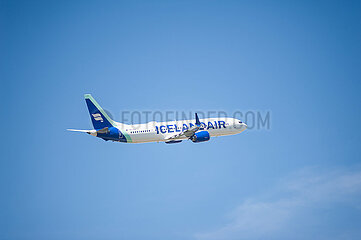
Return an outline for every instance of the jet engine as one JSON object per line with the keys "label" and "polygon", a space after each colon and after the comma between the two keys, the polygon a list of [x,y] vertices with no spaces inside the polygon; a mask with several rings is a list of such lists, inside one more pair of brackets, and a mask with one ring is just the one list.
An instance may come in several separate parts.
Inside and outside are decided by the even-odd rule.
{"label": "jet engine", "polygon": [[191,139],[194,143],[207,141],[210,140],[210,136],[208,131],[198,131],[200,132],[196,132],[191,138]]}

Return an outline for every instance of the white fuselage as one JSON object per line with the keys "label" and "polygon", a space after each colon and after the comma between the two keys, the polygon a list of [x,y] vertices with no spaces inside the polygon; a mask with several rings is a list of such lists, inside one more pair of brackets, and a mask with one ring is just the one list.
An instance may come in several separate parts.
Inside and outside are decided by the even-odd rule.
{"label": "white fuselage", "polygon": [[[195,120],[179,120],[181,121],[158,122],[153,121],[145,124],[140,124],[128,125],[120,123],[115,123],[117,128],[125,135],[132,140],[127,142],[135,143],[156,142],[162,141],[167,142],[173,136],[185,130],[190,128],[195,125]],[[211,137],[218,136],[232,135],[240,133],[246,129],[247,125],[243,123],[239,120],[234,118],[207,118],[203,119],[199,119],[203,126],[198,131],[208,131]],[[178,139],[182,140],[189,139],[184,136]]]}

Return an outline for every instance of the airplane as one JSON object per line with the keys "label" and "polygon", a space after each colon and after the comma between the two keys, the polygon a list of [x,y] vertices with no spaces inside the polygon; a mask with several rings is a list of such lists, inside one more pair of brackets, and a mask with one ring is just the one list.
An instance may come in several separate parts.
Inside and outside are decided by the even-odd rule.
{"label": "airplane", "polygon": [[195,112],[195,120],[185,120],[162,122],[153,121],[145,124],[136,124],[130,125],[113,121],[108,115],[100,106],[90,94],[85,94],[84,96],[90,115],[94,129],[95,130],[86,130],[68,129],[66,130],[77,132],[83,132],[102,139],[106,141],[129,143],[163,142],[168,144],[179,143],[185,140],[190,140],[195,143],[209,141],[211,137],[215,137],[228,135],[232,135],[240,133],[247,129],[247,125],[238,119],[232,118],[211,118],[199,119],[198,114]]}

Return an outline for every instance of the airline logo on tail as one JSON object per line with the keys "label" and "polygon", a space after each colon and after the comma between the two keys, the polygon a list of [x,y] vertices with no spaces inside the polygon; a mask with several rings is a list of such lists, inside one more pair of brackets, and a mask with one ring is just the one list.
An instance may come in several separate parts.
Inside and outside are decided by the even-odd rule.
{"label": "airline logo on tail", "polygon": [[94,114],[91,115],[94,117],[94,120],[103,122],[103,120],[102,116],[98,113]]}

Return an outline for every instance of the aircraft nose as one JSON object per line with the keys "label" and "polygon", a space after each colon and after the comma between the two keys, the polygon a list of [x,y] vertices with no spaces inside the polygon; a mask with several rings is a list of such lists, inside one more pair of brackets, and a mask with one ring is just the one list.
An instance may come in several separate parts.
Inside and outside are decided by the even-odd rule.
{"label": "aircraft nose", "polygon": [[246,124],[241,121],[239,121],[239,123],[238,128],[242,131],[246,130],[248,127]]}

